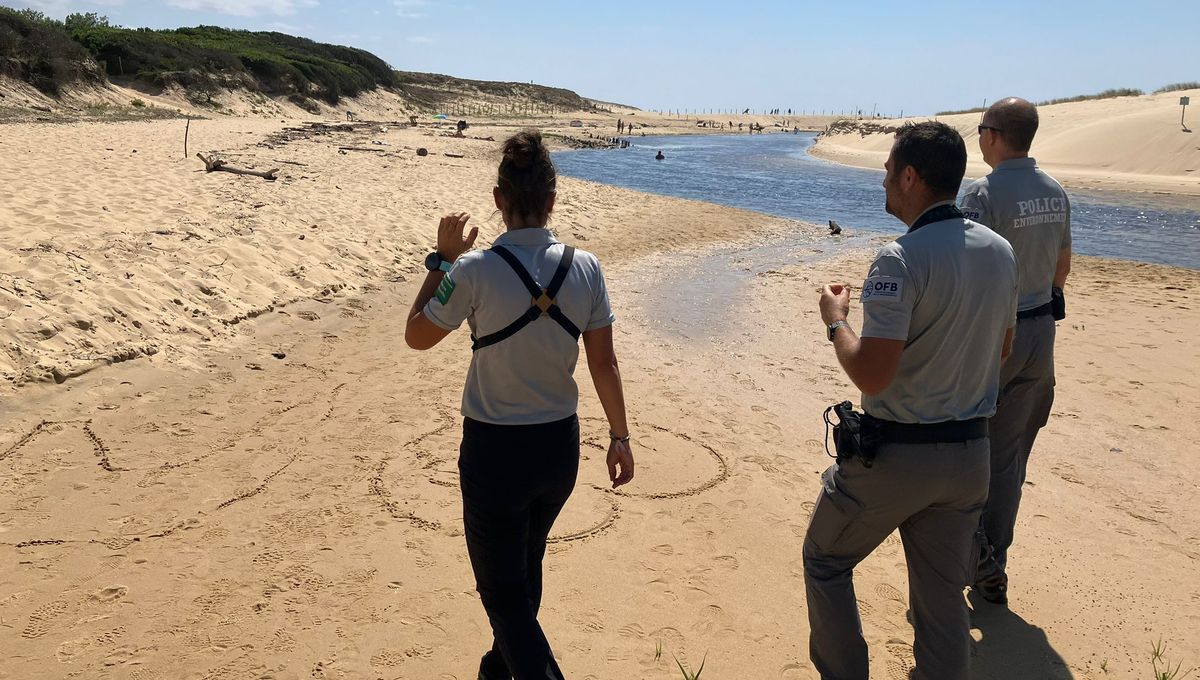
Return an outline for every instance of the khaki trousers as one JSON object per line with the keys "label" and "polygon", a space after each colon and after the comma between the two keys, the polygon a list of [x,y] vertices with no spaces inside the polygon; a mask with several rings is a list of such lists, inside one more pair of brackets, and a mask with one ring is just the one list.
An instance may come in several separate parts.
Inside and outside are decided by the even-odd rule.
{"label": "khaki trousers", "polygon": [[898,528],[902,539],[909,571],[911,619],[915,630],[916,679],[923,680],[959,680],[969,677],[969,620],[963,592],[975,566],[974,536],[988,491],[990,456],[986,437],[962,443],[924,444],[887,444],[880,448],[871,469],[853,460],[831,466],[822,476],[823,484],[804,542],[803,559],[810,629],[810,657],[823,680],[867,680],[869,672],[867,648],[862,632],[853,584],[853,569]]}
{"label": "khaki trousers", "polygon": [[1016,327],[1012,352],[1001,366],[1000,390],[997,412],[989,421],[989,433],[991,456],[991,475],[989,497],[983,512],[981,526],[993,550],[993,557],[1002,572],[1007,567],[1007,551],[1013,542],[1015,526],[1029,459],[1038,431],[1047,423],[1053,402],[1055,385],[1053,352],[1055,337],[1055,323],[1050,314],[1034,318],[1019,320]]}

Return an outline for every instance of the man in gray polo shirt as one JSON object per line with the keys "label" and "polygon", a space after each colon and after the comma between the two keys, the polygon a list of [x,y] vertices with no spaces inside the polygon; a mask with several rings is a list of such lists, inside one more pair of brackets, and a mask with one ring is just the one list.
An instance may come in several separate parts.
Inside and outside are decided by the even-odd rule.
{"label": "man in gray polo shirt", "polygon": [[1017,267],[1011,246],[994,232],[963,217],[953,203],[965,171],[967,151],[959,133],[942,123],[907,124],[898,133],[885,169],[886,210],[910,226],[909,231],[880,250],[862,287],[863,321],[861,338],[848,326],[849,286],[826,285],[819,305],[840,365],[863,394],[864,423],[873,425],[882,438],[870,465],[839,450],[839,460],[822,475],[823,485],[804,541],[803,558],[810,625],[810,657],[823,680],[866,680],[870,670],[853,587],[853,568],[899,527],[908,564],[917,680],[958,680],[967,677],[969,665],[969,620],[962,593],[974,566],[973,538],[987,493],[989,464],[986,418],[995,411],[1001,357],[1009,344],[1016,313]]}
{"label": "man in gray polo shirt", "polygon": [[1002,365],[999,407],[989,423],[992,465],[989,497],[981,521],[979,565],[973,588],[986,599],[997,604],[1007,604],[1007,551],[1011,545],[1029,457],[1039,430],[1047,423],[1053,401],[1055,383],[1053,353],[1056,319],[1065,313],[1062,292],[1071,264],[1070,200],[1058,182],[1039,169],[1028,153],[1038,127],[1038,112],[1029,101],[1008,97],[990,106],[978,128],[980,150],[993,172],[970,185],[960,203],[964,215],[993,229],[1011,243],[1018,261],[1019,281],[1018,319],[1012,356]]}

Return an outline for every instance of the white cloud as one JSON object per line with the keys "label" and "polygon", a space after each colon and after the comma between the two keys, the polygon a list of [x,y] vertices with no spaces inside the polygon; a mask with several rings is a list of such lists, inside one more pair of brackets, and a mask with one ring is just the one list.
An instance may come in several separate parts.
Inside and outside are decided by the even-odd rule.
{"label": "white cloud", "polygon": [[400,17],[411,18],[420,18],[427,15],[426,9],[430,4],[429,0],[392,0]]}
{"label": "white cloud", "polygon": [[55,0],[17,0],[14,4],[19,7],[28,7],[42,12],[52,17],[61,18],[69,13],[78,12],[96,11],[98,8],[119,6],[125,4],[125,0],[93,0],[89,1]]}
{"label": "white cloud", "polygon": [[249,17],[265,14],[284,16],[293,14],[299,9],[316,6],[318,0],[166,0],[169,5],[183,9],[214,12],[224,14]]}
{"label": "white cloud", "polygon": [[267,26],[270,30],[293,35],[298,35],[304,31],[304,27],[284,22],[276,21],[268,24]]}

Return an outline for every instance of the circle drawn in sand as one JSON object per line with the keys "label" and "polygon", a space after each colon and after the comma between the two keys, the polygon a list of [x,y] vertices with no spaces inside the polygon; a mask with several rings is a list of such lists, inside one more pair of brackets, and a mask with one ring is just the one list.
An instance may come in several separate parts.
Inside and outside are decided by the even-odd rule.
{"label": "circle drawn in sand", "polygon": [[593,537],[609,529],[616,521],[619,516],[619,506],[614,498],[603,491],[592,487],[578,486],[558,517],[547,543],[565,543]]}
{"label": "circle drawn in sand", "polygon": [[[581,480],[556,521],[548,543],[569,543],[597,536],[612,527],[620,517],[620,498],[673,499],[699,495],[724,482],[730,475],[730,464],[715,448],[686,434],[650,424],[636,442],[637,471],[633,490],[610,490],[603,486]],[[461,524],[461,499],[456,458],[459,436],[453,429],[454,422],[443,413],[441,425],[400,446],[401,456],[380,461],[370,482],[370,491],[379,497],[384,507],[394,518],[407,521],[419,528],[432,531],[452,531]],[[583,437],[582,444],[587,448],[604,451],[607,440],[602,432]],[[593,469],[597,462],[585,452],[581,464]],[[585,416],[582,421],[604,421]]]}
{"label": "circle drawn in sand", "polygon": [[443,415],[443,424],[417,436],[399,447],[399,457],[381,460],[369,480],[369,492],[378,498],[384,508],[393,518],[409,522],[418,528],[433,531],[447,530],[456,534],[455,527],[461,525],[461,509],[456,465],[446,456],[456,445],[456,436],[452,431],[455,424]]}
{"label": "circle drawn in sand", "polygon": [[[674,499],[699,495],[724,482],[730,476],[730,467],[724,456],[711,446],[686,434],[656,425],[650,425],[634,441],[635,477],[630,486],[617,489],[614,493],[620,496],[653,499]],[[588,437],[585,444],[603,450],[607,444],[605,435]]]}

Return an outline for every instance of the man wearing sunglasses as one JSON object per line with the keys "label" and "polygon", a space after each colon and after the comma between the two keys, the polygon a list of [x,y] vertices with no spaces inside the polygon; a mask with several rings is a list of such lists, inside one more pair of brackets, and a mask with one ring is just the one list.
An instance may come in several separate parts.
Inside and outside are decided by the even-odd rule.
{"label": "man wearing sunglasses", "polygon": [[1071,267],[1070,203],[1060,184],[1038,168],[1029,151],[1039,124],[1035,105],[1014,96],[995,102],[985,113],[978,129],[980,150],[993,172],[970,185],[960,202],[965,217],[986,225],[1009,241],[1017,257],[1019,273],[1018,319],[1012,352],[1001,368],[999,401],[996,413],[989,421],[991,476],[988,500],[981,519],[979,564],[973,587],[986,601],[1007,605],[1007,550],[1011,546],[1029,456],[1039,430],[1047,423],[1054,397],[1054,360],[1055,320],[1066,316],[1062,290]]}

